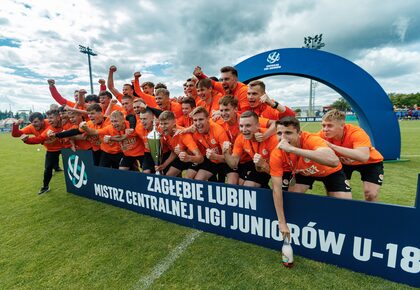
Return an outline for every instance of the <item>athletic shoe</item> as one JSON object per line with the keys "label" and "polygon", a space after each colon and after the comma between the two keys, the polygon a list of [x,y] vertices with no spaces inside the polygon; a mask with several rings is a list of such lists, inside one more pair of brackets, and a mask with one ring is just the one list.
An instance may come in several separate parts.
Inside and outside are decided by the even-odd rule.
{"label": "athletic shoe", "polygon": [[47,187],[41,187],[41,188],[38,193],[40,195],[49,191],[50,191],[50,190],[49,186],[45,186]]}

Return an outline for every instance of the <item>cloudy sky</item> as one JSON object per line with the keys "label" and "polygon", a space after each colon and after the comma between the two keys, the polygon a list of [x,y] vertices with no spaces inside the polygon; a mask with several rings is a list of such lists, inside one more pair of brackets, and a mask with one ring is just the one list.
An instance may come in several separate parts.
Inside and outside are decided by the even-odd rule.
{"label": "cloudy sky", "polygon": [[[143,74],[142,81],[165,82],[173,95],[182,95],[182,82],[190,76],[194,66],[200,65],[207,74],[219,76],[218,69],[226,65],[234,65],[247,57],[272,49],[303,46],[303,37],[323,33],[324,50],[344,57],[356,63],[371,74],[382,86],[386,92],[396,92],[407,93],[420,91],[420,1],[390,1],[386,0],[370,1],[297,0],[269,1],[186,1],[174,0],[152,1],[148,0],[124,1],[75,0],[65,1],[37,1],[1,0],[0,12],[0,110],[34,109],[43,112],[52,102],[46,80],[52,78],[56,80],[57,87],[64,97],[72,99],[72,92],[79,88],[89,88],[89,75],[86,55],[81,54],[78,49],[79,44],[92,47],[99,55],[92,58],[93,67],[94,89],[98,91],[97,80],[106,77],[109,66],[114,64],[119,68],[115,76],[117,88],[121,88],[122,84],[130,80],[134,71],[140,70]],[[269,95],[289,106],[306,106],[308,102],[309,79],[289,76],[276,76],[265,79]],[[329,104],[339,97],[334,91],[320,83],[316,89],[316,106]]]}

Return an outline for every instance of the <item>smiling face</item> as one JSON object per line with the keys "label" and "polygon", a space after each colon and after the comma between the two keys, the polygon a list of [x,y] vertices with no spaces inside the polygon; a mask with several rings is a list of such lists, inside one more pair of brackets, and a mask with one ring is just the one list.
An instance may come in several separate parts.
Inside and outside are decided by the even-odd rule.
{"label": "smiling face", "polygon": [[143,126],[146,130],[151,130],[153,127],[153,122],[154,118],[153,113],[147,112],[142,112],[144,113],[140,113],[140,120]]}
{"label": "smiling face", "polygon": [[234,119],[237,113],[237,108],[236,108],[230,104],[224,105],[225,104],[220,104],[219,109],[221,116],[226,123],[227,123]]}
{"label": "smiling face", "polygon": [[126,84],[124,85],[123,86],[122,92],[124,96],[125,95],[133,96],[134,91],[131,85],[127,84]]}
{"label": "smiling face", "polygon": [[172,135],[173,131],[174,133],[173,129],[174,129],[176,125],[176,121],[173,119],[168,119],[166,120],[161,120],[159,121],[159,125],[164,135]]}
{"label": "smiling face", "polygon": [[249,140],[253,138],[255,133],[259,131],[260,126],[258,120],[254,120],[256,119],[252,117],[241,117],[239,120],[239,127],[240,131],[243,135],[246,140]]}
{"label": "smiling face", "polygon": [[237,77],[229,71],[227,72],[222,72],[221,75],[220,79],[222,83],[222,85],[226,93],[228,94],[232,93],[235,88],[237,84]]}
{"label": "smiling face", "polygon": [[31,122],[32,126],[34,127],[36,131],[40,131],[43,127],[44,125],[44,121],[38,118],[34,118]]}
{"label": "smiling face", "polygon": [[209,119],[204,112],[203,112],[195,114],[192,118],[193,118],[193,123],[198,133],[203,134],[208,133],[210,126]]}
{"label": "smiling face", "polygon": [[118,131],[124,130],[125,128],[124,118],[122,117],[122,113],[121,115],[117,115],[111,114],[110,119],[110,121],[113,127]]}
{"label": "smiling face", "polygon": [[258,107],[260,104],[260,98],[264,93],[260,86],[253,86],[248,88],[247,98],[250,106],[252,108]]}
{"label": "smiling face", "polygon": [[197,94],[200,99],[204,101],[208,100],[212,95],[212,88],[200,87],[198,87],[197,90]]}
{"label": "smiling face", "polygon": [[46,116],[48,117],[47,118],[48,122],[52,127],[57,128],[61,127],[61,119],[59,114],[55,115],[56,114],[50,114]]}
{"label": "smiling face", "polygon": [[186,84],[185,89],[184,91],[186,96],[191,97],[193,97],[197,95],[197,91],[195,82],[193,81],[188,81]]}

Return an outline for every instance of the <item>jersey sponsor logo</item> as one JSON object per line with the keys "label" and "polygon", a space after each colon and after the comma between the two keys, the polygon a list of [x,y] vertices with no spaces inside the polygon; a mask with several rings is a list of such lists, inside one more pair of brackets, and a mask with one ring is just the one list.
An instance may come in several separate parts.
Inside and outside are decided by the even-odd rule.
{"label": "jersey sponsor logo", "polygon": [[276,51],[273,51],[275,52],[271,52],[268,56],[267,59],[266,59],[268,63],[273,64],[279,61],[280,59],[280,53]]}
{"label": "jersey sponsor logo", "polygon": [[81,188],[82,186],[87,184],[87,175],[85,171],[85,166],[83,161],[79,160],[79,156],[75,155],[71,155],[68,160],[68,168],[67,173],[73,185],[77,188]]}
{"label": "jersey sponsor logo", "polygon": [[212,145],[215,145],[216,144],[216,140],[215,139],[211,139],[211,141],[210,141]]}

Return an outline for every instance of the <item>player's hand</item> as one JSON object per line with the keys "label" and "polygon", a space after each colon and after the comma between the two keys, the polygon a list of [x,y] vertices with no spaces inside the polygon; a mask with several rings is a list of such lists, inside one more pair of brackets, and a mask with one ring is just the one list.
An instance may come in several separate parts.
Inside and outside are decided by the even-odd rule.
{"label": "player's hand", "polygon": [[29,135],[23,134],[20,136],[20,138],[24,143],[29,137]]}
{"label": "player's hand", "polygon": [[100,85],[105,85],[105,80],[103,79],[99,79],[98,82]]}
{"label": "player's hand", "polygon": [[118,100],[113,98],[111,101],[111,103],[116,104],[118,103]]}
{"label": "player's hand", "polygon": [[186,152],[182,151],[183,152],[180,152],[178,156],[179,156],[179,159],[183,162],[188,162],[188,154]]}
{"label": "player's hand", "polygon": [[110,73],[111,71],[112,73],[117,71],[117,67],[115,65],[111,65],[109,69]]}
{"label": "player's hand", "polygon": [[194,69],[193,74],[194,76],[199,77],[201,76],[203,72],[202,71],[202,70],[200,66],[196,66]]}
{"label": "player's hand", "polygon": [[86,121],[82,121],[79,125],[79,128],[84,131],[88,128],[87,123]]}
{"label": "player's hand", "polygon": [[134,72],[134,78],[136,79],[141,77],[141,73],[137,71],[138,72]]}
{"label": "player's hand", "polygon": [[166,165],[164,164],[159,165],[155,166],[155,171],[157,171],[162,172],[166,167]]}
{"label": "player's hand", "polygon": [[263,155],[258,154],[260,153],[255,153],[253,158],[253,162],[254,162],[256,166],[261,167],[261,166],[264,162],[264,160],[262,156]]}
{"label": "player's hand", "polygon": [[260,97],[260,102],[262,103],[266,103],[271,106],[275,105],[274,104],[274,103],[269,97],[267,94],[265,94]]}
{"label": "player's hand", "polygon": [[279,143],[277,147],[282,150],[288,153],[290,153],[295,147],[290,144],[287,140],[283,139],[279,142]]}
{"label": "player's hand", "polygon": [[221,114],[219,110],[215,110],[217,111],[213,111],[212,116],[212,120],[215,121],[216,121],[221,118]]}
{"label": "player's hand", "polygon": [[13,123],[19,125],[20,125],[24,123],[24,120],[22,119],[20,119],[15,122]]}
{"label": "player's hand", "polygon": [[350,158],[341,156],[342,157],[339,157],[340,162],[347,165],[351,165],[355,160],[354,160]]}
{"label": "player's hand", "polygon": [[287,236],[287,238],[290,242],[290,231],[288,225],[284,222],[279,222],[279,229],[283,237],[284,240]]}
{"label": "player's hand", "polygon": [[54,86],[55,84],[55,80],[51,79],[48,79],[47,81],[50,86]]}
{"label": "player's hand", "polygon": [[222,150],[224,154],[227,153],[229,153],[232,145],[232,143],[228,141],[224,141],[223,144],[223,146]]}
{"label": "player's hand", "polygon": [[111,136],[109,135],[105,135],[103,138],[104,143],[109,143],[111,138]]}
{"label": "player's hand", "polygon": [[181,153],[181,149],[179,144],[177,144],[174,149],[174,153],[177,155],[179,155]]}
{"label": "player's hand", "polygon": [[55,132],[51,131],[53,130],[48,130],[47,135],[49,138],[55,137]]}
{"label": "player's hand", "polygon": [[254,136],[257,142],[263,142],[264,140],[264,134],[260,132],[256,132],[255,134],[254,132]]}
{"label": "player's hand", "polygon": [[79,93],[79,96],[83,96],[88,93],[87,92],[85,89],[84,89],[80,89],[78,93]]}
{"label": "player's hand", "polygon": [[207,159],[214,159],[213,156],[214,158],[214,154],[215,154],[213,149],[208,148],[207,150],[206,148],[206,155]]}

